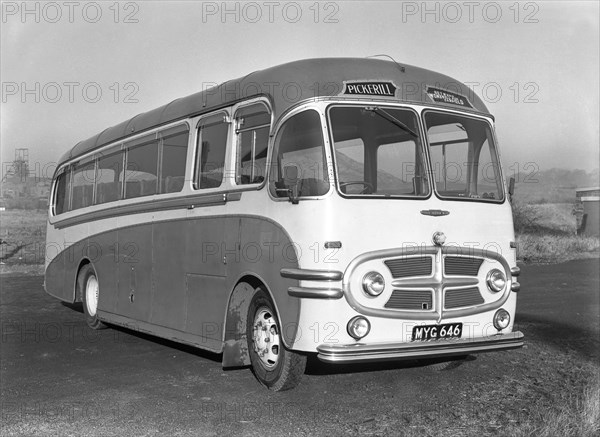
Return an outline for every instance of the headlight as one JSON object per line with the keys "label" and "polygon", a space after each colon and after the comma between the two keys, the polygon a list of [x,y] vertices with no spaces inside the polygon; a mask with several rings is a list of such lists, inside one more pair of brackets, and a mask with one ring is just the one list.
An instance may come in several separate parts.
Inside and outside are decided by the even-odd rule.
{"label": "headlight", "polygon": [[506,279],[504,275],[500,270],[496,269],[492,269],[487,275],[486,281],[489,289],[493,292],[498,292],[504,289],[506,283]]}
{"label": "headlight", "polygon": [[385,282],[383,277],[380,273],[372,271],[366,274],[363,278],[362,283],[363,289],[367,294],[372,296],[376,296],[380,295],[383,291],[385,287]]}
{"label": "headlight", "polygon": [[510,317],[509,313],[505,310],[503,309],[499,309],[495,314],[493,320],[494,327],[499,331],[504,329],[508,327],[510,323]]}
{"label": "headlight", "polygon": [[349,321],[347,327],[347,331],[350,336],[357,340],[359,340],[366,336],[370,331],[370,325],[369,321],[365,318],[361,316],[356,316]]}

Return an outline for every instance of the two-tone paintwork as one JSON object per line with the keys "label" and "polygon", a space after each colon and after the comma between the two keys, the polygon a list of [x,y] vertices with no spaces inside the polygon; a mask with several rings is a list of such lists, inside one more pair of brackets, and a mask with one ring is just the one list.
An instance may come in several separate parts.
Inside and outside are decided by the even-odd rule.
{"label": "two-tone paintwork", "polygon": [[[469,96],[473,110],[429,99],[424,83],[455,91],[460,82],[430,71],[380,60],[344,59],[304,60],[265,70],[188,97],[136,117],[80,143],[61,158],[57,172],[66,165],[162,127],[186,121],[190,127],[186,173],[183,191],[93,206],[55,216],[50,211],[47,241],[55,247],[47,259],[45,288],[49,294],[69,302],[81,300],[76,293],[76,278],[82,263],[92,263],[100,281],[99,319],[224,354],[224,365],[249,365],[246,344],[246,317],[250,298],[259,285],[271,295],[281,322],[283,343],[294,350],[316,352],[333,361],[340,359],[336,348],[359,343],[382,345],[378,350],[393,349],[408,339],[415,324],[463,322],[465,339],[485,339],[512,332],[512,323],[500,334],[491,326],[494,309],[504,307],[515,320],[516,292],[504,291],[501,304],[462,313],[414,314],[382,310],[381,300],[370,305],[356,284],[365,268],[381,269],[386,256],[397,256],[403,249],[432,247],[431,235],[442,230],[447,236],[446,246],[492,251],[510,279],[510,269],[516,266],[511,209],[508,200],[500,203],[442,200],[433,194],[423,199],[344,199],[336,185],[331,139],[326,117],[328,106],[337,103],[363,104],[376,101],[421,112],[432,108],[469,114],[494,124],[491,116],[477,95]],[[231,129],[228,141],[224,184],[219,189],[197,190],[193,187],[197,126],[202,117],[221,109],[231,116],[237,108],[258,100],[268,105],[272,113],[270,157],[274,135],[289,116],[309,108],[320,113],[331,185],[325,195],[300,201],[296,206],[284,198],[273,198],[265,183],[249,186],[235,185],[235,135]],[[342,96],[345,81],[387,80],[395,84],[398,93],[394,98]],[[346,333],[346,322],[360,313],[369,317],[372,331],[360,343]],[[301,98],[293,99],[277,91],[277,86],[299,89]],[[326,242],[341,242],[341,248],[329,248]],[[420,213],[434,210],[448,212],[442,215]],[[300,273],[313,270],[318,273],[311,277]]]}

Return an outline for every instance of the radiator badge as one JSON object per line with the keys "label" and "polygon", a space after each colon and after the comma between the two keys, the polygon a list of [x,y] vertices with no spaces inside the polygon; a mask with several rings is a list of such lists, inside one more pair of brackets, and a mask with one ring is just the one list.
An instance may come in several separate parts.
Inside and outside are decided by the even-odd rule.
{"label": "radiator badge", "polygon": [[427,210],[421,210],[420,213],[424,215],[427,215],[436,217],[449,215],[450,213],[449,211],[436,209],[431,209]]}

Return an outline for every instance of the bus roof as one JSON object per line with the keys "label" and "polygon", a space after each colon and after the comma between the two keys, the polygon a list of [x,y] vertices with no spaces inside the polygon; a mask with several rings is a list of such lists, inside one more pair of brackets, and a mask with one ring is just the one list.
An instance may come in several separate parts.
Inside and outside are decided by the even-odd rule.
{"label": "bus roof", "polygon": [[[425,69],[381,59],[367,58],[321,58],[295,61],[251,73],[245,76],[173,101],[163,106],[138,115],[117,125],[108,128],[98,134],[78,143],[60,158],[58,165],[108,144],[164,124],[215,110],[252,97],[266,96],[270,101],[276,118],[301,102],[317,97],[333,97],[372,100],[375,95],[378,101],[384,100],[441,106],[451,108],[465,109],[489,115],[487,108],[480,98],[462,83],[450,77]],[[388,84],[393,90],[393,97],[377,94],[378,86]],[[362,86],[357,91],[348,90],[348,82]],[[467,104],[462,103],[462,98],[466,99]]]}

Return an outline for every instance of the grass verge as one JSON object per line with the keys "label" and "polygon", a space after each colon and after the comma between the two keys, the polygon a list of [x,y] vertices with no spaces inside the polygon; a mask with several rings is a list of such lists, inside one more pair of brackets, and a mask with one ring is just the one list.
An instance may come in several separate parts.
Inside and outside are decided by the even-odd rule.
{"label": "grass verge", "polygon": [[517,437],[545,437],[568,436],[591,437],[600,435],[600,377],[597,377],[579,393],[571,391],[559,394],[550,407],[536,406],[530,410],[527,418],[517,425],[511,426],[505,429],[506,435],[511,435]]}
{"label": "grass verge", "polygon": [[521,261],[527,263],[558,263],[572,260],[598,257],[600,253],[600,239],[597,237],[587,237],[572,235],[547,235],[535,233],[525,233],[523,234],[517,234],[518,258]]}

